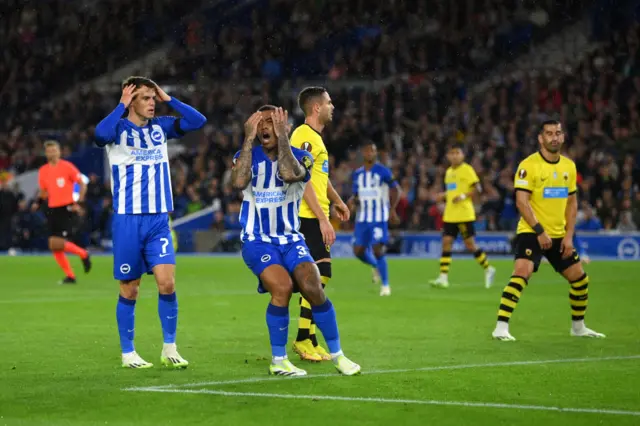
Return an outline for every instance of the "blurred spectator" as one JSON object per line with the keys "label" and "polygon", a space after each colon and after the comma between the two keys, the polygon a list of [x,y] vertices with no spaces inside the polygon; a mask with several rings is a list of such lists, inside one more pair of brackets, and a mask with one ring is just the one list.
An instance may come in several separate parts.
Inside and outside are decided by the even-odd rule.
{"label": "blurred spectator", "polygon": [[583,231],[598,231],[602,229],[602,224],[600,220],[594,213],[594,209],[587,203],[581,211],[579,216],[583,216],[577,220],[576,226],[576,230]]}
{"label": "blurred spectator", "polygon": [[[508,69],[488,90],[471,97],[471,84],[486,73],[533,39],[561,27],[556,18],[571,15],[589,2],[438,1],[429,7],[403,0],[371,4],[362,0],[326,2],[271,0],[259,3],[250,15],[245,9],[219,20],[225,2],[202,9],[181,24],[177,44],[151,75],[160,82],[195,83],[198,91],[171,92],[203,111],[210,121],[204,130],[183,140],[184,152],[171,159],[175,219],[212,206],[215,229],[238,229],[239,194],[229,186],[231,159],[243,140],[242,123],[254,108],[267,102],[284,106],[296,125],[303,120],[295,99],[307,78],[328,79],[341,88],[330,90],[336,109],[333,122],[322,134],[329,151],[332,184],[345,200],[351,195],[350,173],[359,163],[357,148],[363,141],[374,140],[379,145],[380,160],[392,169],[404,192],[397,209],[404,228],[418,231],[442,229],[442,204],[434,204],[434,195],[443,190],[444,150],[450,141],[464,141],[468,160],[481,178],[483,191],[477,201],[478,229],[513,230],[519,217],[513,201],[513,174],[518,162],[537,149],[536,129],[539,122],[550,116],[562,119],[566,132],[566,154],[576,162],[581,215],[579,226],[591,229],[631,229],[640,222],[640,128],[639,25],[635,22],[616,22],[597,35],[607,42],[574,68],[561,71],[525,72]],[[18,56],[11,50],[11,61],[0,62],[0,83],[20,81],[19,92],[0,89],[0,97],[7,106],[0,115],[0,168],[15,175],[42,165],[41,140],[54,136],[68,153],[90,146],[92,127],[111,110],[119,98],[117,89],[107,95],[84,87],[72,100],[47,98],[40,85],[50,82],[60,89],[110,68],[99,65],[104,57],[118,54],[118,40],[140,37],[158,40],[154,27],[168,16],[178,17],[192,3],[143,1],[133,10],[150,14],[150,20],[137,19],[123,0],[113,2],[113,13],[123,17],[122,25],[136,23],[130,28],[107,28],[97,11],[103,11],[105,2],[98,0],[94,9],[73,8],[72,3],[51,0],[36,12],[13,1],[0,9],[14,17],[0,25],[0,34],[13,34],[9,38],[0,37],[0,45],[42,44],[52,52],[35,57],[18,76],[12,77]],[[93,244],[110,235],[110,184],[91,174],[87,198],[86,220]],[[11,228],[4,220],[20,210],[18,222],[27,224],[25,211],[19,207],[19,194],[0,185],[0,227]],[[73,70],[68,81],[60,82],[63,68],[97,52],[76,48],[86,43],[101,44],[100,60]],[[42,95],[42,100],[22,109],[23,92]],[[95,23],[95,35],[82,30],[84,21]],[[36,79],[32,71],[42,64],[44,74]],[[47,9],[62,20],[45,20]],[[158,105],[157,114],[170,113],[166,106]],[[313,19],[321,10],[324,20]]]}

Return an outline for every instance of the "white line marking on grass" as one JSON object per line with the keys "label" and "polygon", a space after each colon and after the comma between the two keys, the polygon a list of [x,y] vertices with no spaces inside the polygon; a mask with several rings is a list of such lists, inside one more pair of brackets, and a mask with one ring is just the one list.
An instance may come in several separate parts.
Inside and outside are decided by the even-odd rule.
{"label": "white line marking on grass", "polygon": [[[415,368],[363,371],[361,375],[393,374],[403,373],[454,370],[516,366],[538,365],[568,363],[577,363],[598,362],[618,360],[629,360],[640,359],[640,355],[631,355],[629,356],[617,356],[590,358],[580,358],[556,359],[504,362],[490,363],[446,365]],[[271,381],[300,380],[315,378],[340,377],[336,372],[332,374],[321,374],[298,377],[265,376],[233,380],[201,382],[195,383],[167,385],[147,387],[135,387],[122,389],[126,391],[148,390],[179,389],[207,386],[217,386]]]}
{"label": "white line marking on grass", "polygon": [[524,410],[551,411],[558,412],[602,414],[633,416],[640,416],[640,412],[636,411],[632,411],[608,409],[564,407],[550,406],[495,403],[485,402],[457,401],[424,400],[404,399],[374,398],[366,397],[350,397],[326,395],[303,395],[268,393],[242,392],[231,392],[218,390],[200,389],[162,389],[150,387],[152,388],[139,388],[135,390],[140,391],[170,393],[201,394],[216,395],[230,397],[248,397],[271,398],[317,400],[356,402],[368,402],[398,404],[410,404],[444,406],[470,407],[477,408],[494,408]]}

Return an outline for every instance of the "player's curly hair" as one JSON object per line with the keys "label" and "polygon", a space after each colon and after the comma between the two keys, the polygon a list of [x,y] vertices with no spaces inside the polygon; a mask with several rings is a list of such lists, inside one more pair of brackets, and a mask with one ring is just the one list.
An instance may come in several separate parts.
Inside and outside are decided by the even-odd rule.
{"label": "player's curly hair", "polygon": [[143,86],[155,89],[156,85],[152,80],[146,77],[140,76],[130,76],[123,80],[121,88],[123,88],[129,85],[135,85],[136,89]]}
{"label": "player's curly hair", "polygon": [[317,97],[321,96],[328,91],[323,87],[317,86],[311,86],[303,89],[300,93],[298,97],[298,104],[300,108],[307,117],[311,112],[309,109],[311,102],[315,100]]}

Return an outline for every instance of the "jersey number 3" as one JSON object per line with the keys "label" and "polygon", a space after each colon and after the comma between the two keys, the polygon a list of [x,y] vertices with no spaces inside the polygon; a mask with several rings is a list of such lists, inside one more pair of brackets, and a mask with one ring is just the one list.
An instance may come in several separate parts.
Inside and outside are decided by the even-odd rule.
{"label": "jersey number 3", "polygon": [[298,255],[300,259],[308,254],[307,248],[301,245],[297,245],[296,248],[298,251]]}

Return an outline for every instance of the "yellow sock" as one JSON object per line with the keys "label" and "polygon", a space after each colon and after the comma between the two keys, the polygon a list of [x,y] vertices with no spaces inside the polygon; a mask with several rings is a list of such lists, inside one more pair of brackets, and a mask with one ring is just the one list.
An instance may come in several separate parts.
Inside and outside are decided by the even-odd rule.
{"label": "yellow sock", "polygon": [[300,314],[298,322],[298,334],[296,340],[298,342],[306,340],[310,338],[310,329],[312,321],[312,314],[311,307],[308,301],[301,296],[300,299]]}
{"label": "yellow sock", "polygon": [[440,273],[443,274],[448,274],[450,267],[450,266],[452,259],[452,254],[449,250],[448,252],[443,251],[440,260]]}
{"label": "yellow sock", "polygon": [[512,314],[518,303],[522,294],[528,283],[526,279],[522,277],[513,275],[504,290],[501,297],[498,315],[498,321],[507,322],[511,319]]}
{"label": "yellow sock", "polygon": [[482,249],[478,249],[474,254],[475,259],[478,264],[484,269],[486,269],[489,267],[489,263],[488,258],[486,254]]}
{"label": "yellow sock", "polygon": [[588,290],[589,278],[585,272],[578,280],[570,283],[570,290],[569,294],[572,318],[573,321],[583,321],[587,309],[588,301]]}

